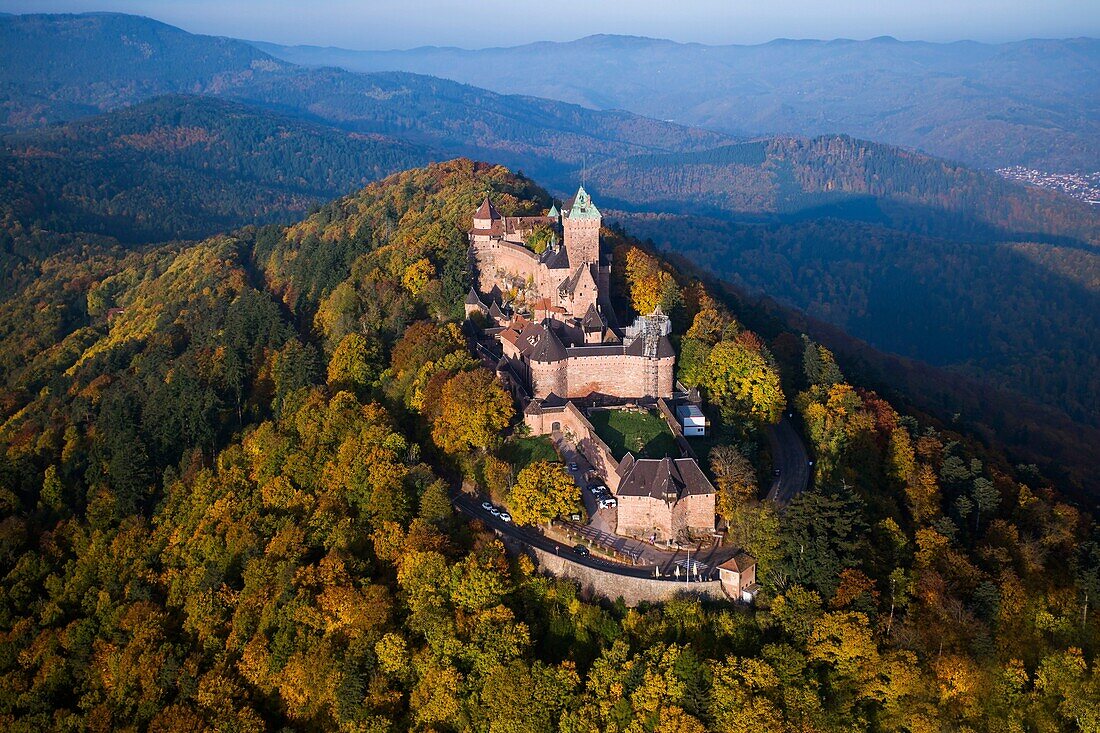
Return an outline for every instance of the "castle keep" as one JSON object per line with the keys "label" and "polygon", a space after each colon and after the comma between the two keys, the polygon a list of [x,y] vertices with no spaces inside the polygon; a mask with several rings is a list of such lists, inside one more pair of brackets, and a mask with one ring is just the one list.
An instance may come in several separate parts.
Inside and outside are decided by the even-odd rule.
{"label": "castle keep", "polygon": [[[659,312],[639,318],[627,329],[619,330],[607,293],[612,268],[600,249],[602,216],[583,187],[559,210],[553,206],[545,216],[502,217],[487,196],[475,214],[469,236],[476,285],[466,299],[466,314],[481,313],[496,330],[504,354],[497,368],[502,378],[526,398],[540,399],[555,396],[568,399],[611,397],[633,399],[667,397],[673,393],[674,351],[667,337],[670,331],[669,319]],[[528,242],[537,233],[545,248],[539,253]]]}

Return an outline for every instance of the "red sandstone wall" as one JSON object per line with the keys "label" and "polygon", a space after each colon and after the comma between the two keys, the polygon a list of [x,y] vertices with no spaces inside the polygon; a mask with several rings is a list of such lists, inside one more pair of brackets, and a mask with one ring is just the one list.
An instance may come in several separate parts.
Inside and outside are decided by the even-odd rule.
{"label": "red sandstone wall", "polygon": [[501,281],[500,273],[527,280],[537,281],[539,264],[534,253],[521,245],[497,242],[474,242],[473,247],[474,262],[478,278],[478,287],[481,292],[488,292]]}
{"label": "red sandstone wall", "polygon": [[712,493],[707,495],[696,495],[684,497],[673,506],[672,519],[672,526],[675,533],[683,529],[690,529],[697,532],[710,532],[714,530],[715,516],[715,497]]}
{"label": "red sandstone wall", "polygon": [[566,218],[563,223],[565,245],[571,256],[571,265],[575,267],[584,262],[597,262],[599,255],[599,247],[600,219],[583,219],[573,220]]}
{"label": "red sandstone wall", "polygon": [[658,368],[658,388],[661,394],[653,394],[647,379],[648,360],[644,357],[623,355],[605,356],[573,357],[567,360],[567,393],[562,396],[580,398],[597,393],[629,398],[672,396],[674,358],[661,359]]}
{"label": "red sandstone wall", "polygon": [[664,501],[652,497],[618,496],[617,525],[617,534],[646,538],[650,537],[656,528],[659,540],[675,536],[672,523],[672,515]]}
{"label": "red sandstone wall", "polygon": [[555,422],[559,424],[561,430],[571,433],[579,449],[595,470],[603,476],[607,485],[613,492],[618,488],[619,480],[616,470],[618,463],[605,443],[596,434],[592,425],[580,410],[572,403],[568,403],[565,407],[557,410],[548,410],[540,414],[526,415],[524,420],[534,435],[546,435],[551,433]]}

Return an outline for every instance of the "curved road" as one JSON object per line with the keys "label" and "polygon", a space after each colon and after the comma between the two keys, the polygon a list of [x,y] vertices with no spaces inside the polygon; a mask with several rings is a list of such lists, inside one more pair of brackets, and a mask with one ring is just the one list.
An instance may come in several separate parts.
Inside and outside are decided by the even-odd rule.
{"label": "curved road", "polygon": [[480,498],[462,492],[453,498],[455,507],[468,516],[481,520],[487,526],[519,540],[531,546],[566,557],[576,563],[599,570],[635,577],[654,577],[654,566],[628,566],[607,561],[591,555],[586,556],[575,553],[572,545],[562,543],[545,536],[530,528],[503,521],[482,508]]}
{"label": "curved road", "polygon": [[768,429],[767,434],[775,468],[779,470],[779,475],[775,478],[767,495],[768,499],[785,505],[797,494],[803,491],[808,487],[810,479],[810,463],[806,449],[792,422],[789,413],[784,415],[778,424]]}

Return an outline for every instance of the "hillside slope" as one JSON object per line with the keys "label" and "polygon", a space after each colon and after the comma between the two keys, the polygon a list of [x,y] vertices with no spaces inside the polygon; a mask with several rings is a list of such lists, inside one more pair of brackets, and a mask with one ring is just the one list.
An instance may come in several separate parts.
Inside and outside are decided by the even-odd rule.
{"label": "hillside slope", "polygon": [[1006,44],[900,42],[894,39],[815,41],[779,40],[756,46],[710,46],[624,36],[594,36],[567,43],[547,42],[472,51],[432,47],[386,52],[255,44],[278,58],[305,65],[339,66],[356,71],[401,70],[438,75],[505,93],[532,94],[602,109],[623,109],[649,116],[744,135],[781,133],[807,136],[841,133],[922,149],[935,155],[987,168],[1021,164],[1049,169],[1093,171],[1100,168],[1100,39],[1030,40]]}
{"label": "hillside slope", "polygon": [[429,160],[428,151],[391,138],[351,133],[215,98],[170,96],[59,126],[0,137],[0,211],[23,228],[62,232],[81,231],[109,235],[129,243],[197,238],[250,223],[282,222],[303,214],[316,205],[396,171]]}
{"label": "hillside slope", "polygon": [[[464,283],[408,277],[465,258],[471,209],[488,189],[509,213],[537,210],[549,202],[545,191],[500,167],[459,160],[405,172],[331,203],[293,226],[254,229],[144,252],[99,250],[53,255],[36,281],[0,307],[0,725],[18,733],[54,729],[398,731],[485,729],[548,733],[603,730],[774,730],[1090,730],[1098,721],[1100,620],[1088,604],[1100,581],[1100,538],[1093,516],[1067,502],[1031,468],[1014,469],[965,435],[907,415],[843,372],[847,364],[789,329],[748,330],[755,310],[653,259],[680,297],[675,315],[692,323],[690,338],[705,353],[752,350],[776,362],[813,448],[818,485],[779,512],[753,490],[726,507],[730,541],[756,556],[760,593],[755,604],[703,603],[689,596],[638,609],[596,600],[572,581],[551,577],[524,556],[509,555],[493,531],[452,512],[450,491],[501,471],[505,499],[530,476],[502,459],[500,430],[451,447],[440,438],[441,415],[485,410],[489,396],[505,398],[504,424],[516,419],[506,393],[473,358],[456,321]],[[632,279],[620,257],[652,257],[630,236],[608,231],[618,279]],[[552,471],[573,487],[561,464],[538,464],[532,471]],[[323,268],[309,261],[325,250],[334,254]]]}
{"label": "hillside slope", "polygon": [[1075,239],[1094,244],[1100,243],[1100,212],[1087,205],[1054,193],[1005,181],[1000,176],[892,146],[843,136],[824,136],[811,139],[775,137],[690,152],[636,155],[597,163],[588,173],[600,195],[637,209],[718,216],[737,220],[774,220],[840,218],[869,221],[916,233],[980,240],[1043,236]]}

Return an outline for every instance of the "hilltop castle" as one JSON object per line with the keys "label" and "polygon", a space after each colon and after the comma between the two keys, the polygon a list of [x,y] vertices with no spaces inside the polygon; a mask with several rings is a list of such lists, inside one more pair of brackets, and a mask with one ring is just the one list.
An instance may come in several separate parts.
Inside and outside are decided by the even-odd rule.
{"label": "hilltop castle", "polygon": [[637,319],[633,325],[620,332],[608,295],[611,265],[600,250],[601,214],[583,187],[559,210],[555,205],[544,216],[502,217],[487,196],[474,215],[469,237],[476,284],[464,303],[468,318],[476,312],[488,319],[502,346],[503,356],[496,368],[502,379],[527,399],[542,399],[552,396],[568,399],[611,397],[618,399],[671,397],[675,354],[668,338],[671,323],[660,311]]}
{"label": "hilltop castle", "polygon": [[618,499],[617,520],[619,532],[656,541],[713,532],[715,491],[693,458],[637,459],[631,454],[617,462],[576,403],[663,402],[673,396],[675,353],[669,340],[670,319],[659,310],[636,319],[632,325],[620,331],[608,296],[612,265],[601,251],[601,214],[582,185],[574,198],[540,216],[502,217],[487,196],[474,215],[468,239],[475,284],[465,302],[466,317],[476,317],[486,325],[485,334],[495,338],[501,347],[496,373],[524,405],[524,421],[535,435],[567,432]]}

